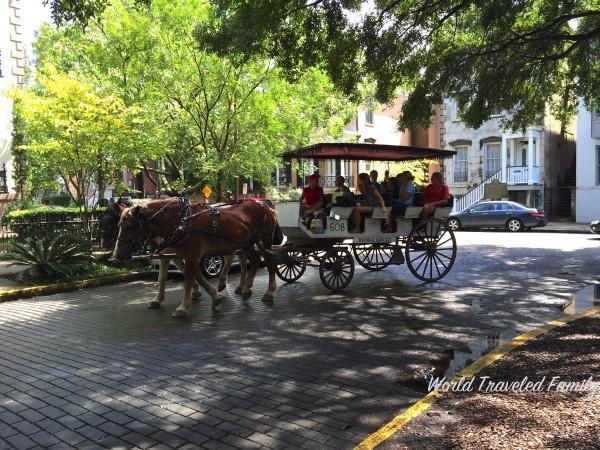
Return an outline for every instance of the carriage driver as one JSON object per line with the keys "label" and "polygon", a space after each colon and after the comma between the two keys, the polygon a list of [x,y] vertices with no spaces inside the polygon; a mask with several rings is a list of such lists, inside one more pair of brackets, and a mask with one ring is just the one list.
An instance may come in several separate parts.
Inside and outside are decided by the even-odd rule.
{"label": "carriage driver", "polygon": [[303,189],[300,199],[300,212],[302,216],[312,215],[316,212],[324,207],[324,197],[323,190],[319,185],[319,181],[320,175],[316,172],[309,176],[309,186]]}

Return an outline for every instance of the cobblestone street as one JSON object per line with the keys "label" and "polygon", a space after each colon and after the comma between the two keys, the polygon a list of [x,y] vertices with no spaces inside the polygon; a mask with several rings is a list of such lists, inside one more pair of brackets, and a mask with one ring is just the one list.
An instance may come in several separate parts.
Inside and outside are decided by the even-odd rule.
{"label": "cobblestone street", "polygon": [[439,283],[423,287],[404,266],[392,266],[381,272],[367,272],[358,266],[353,281],[343,294],[330,294],[320,283],[317,271],[309,268],[298,283],[285,285],[279,281],[273,306],[259,302],[267,283],[264,273],[257,278],[252,299],[244,301],[233,293],[238,275],[232,275],[219,313],[212,313],[206,293],[194,306],[187,320],[170,318],[182,295],[181,281],[169,281],[166,305],[161,311],[144,308],[156,291],[156,283],[142,281],[0,304],[0,448],[245,448],[351,448],[422,395],[398,383],[401,375],[429,364],[430,359],[444,349],[455,349],[454,367],[461,367],[500,341],[563,314],[559,308],[578,290],[600,279],[600,238],[590,234],[514,233],[458,233],[458,259],[450,275]]}

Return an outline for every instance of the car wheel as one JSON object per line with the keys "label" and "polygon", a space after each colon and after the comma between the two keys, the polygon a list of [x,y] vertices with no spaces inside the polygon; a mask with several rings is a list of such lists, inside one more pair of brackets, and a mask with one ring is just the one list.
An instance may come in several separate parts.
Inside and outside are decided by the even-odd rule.
{"label": "car wheel", "polygon": [[448,228],[453,231],[457,231],[460,230],[461,226],[461,224],[459,220],[455,218],[449,218],[447,222]]}
{"label": "car wheel", "polygon": [[203,258],[201,262],[201,267],[202,271],[206,278],[213,279],[219,277],[223,269],[224,263],[224,258],[221,256],[212,256]]}
{"label": "car wheel", "polygon": [[523,226],[522,222],[518,219],[514,218],[507,220],[506,226],[509,231],[514,232],[518,232],[523,230]]}

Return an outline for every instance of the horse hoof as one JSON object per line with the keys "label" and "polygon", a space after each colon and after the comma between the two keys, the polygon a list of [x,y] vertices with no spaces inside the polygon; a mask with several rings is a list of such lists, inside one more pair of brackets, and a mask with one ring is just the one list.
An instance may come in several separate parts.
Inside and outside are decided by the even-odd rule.
{"label": "horse hoof", "polygon": [[186,317],[187,313],[184,310],[176,309],[172,315],[173,318],[182,318]]}
{"label": "horse hoof", "polygon": [[148,304],[147,308],[150,309],[157,309],[161,308],[161,303],[158,301],[152,301]]}
{"label": "horse hoof", "polygon": [[218,292],[219,292],[223,291],[226,287],[226,285],[224,284],[219,284],[218,288]]}
{"label": "horse hoof", "polygon": [[235,289],[235,294],[242,294],[242,288],[243,287],[239,286]]}
{"label": "horse hoof", "polygon": [[272,303],[274,299],[273,295],[269,294],[265,294],[262,298],[261,301],[267,303]]}
{"label": "horse hoof", "polygon": [[245,300],[249,299],[252,295],[252,290],[248,290],[248,291],[242,293],[242,297],[244,301]]}

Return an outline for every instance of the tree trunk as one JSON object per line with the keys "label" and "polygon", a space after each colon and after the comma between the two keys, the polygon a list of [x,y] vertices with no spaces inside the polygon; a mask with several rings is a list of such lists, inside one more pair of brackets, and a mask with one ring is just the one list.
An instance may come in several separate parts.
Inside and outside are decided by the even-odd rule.
{"label": "tree trunk", "polygon": [[223,200],[223,189],[224,175],[222,171],[217,172],[217,179],[215,187],[216,197],[216,201],[218,202],[222,202]]}

